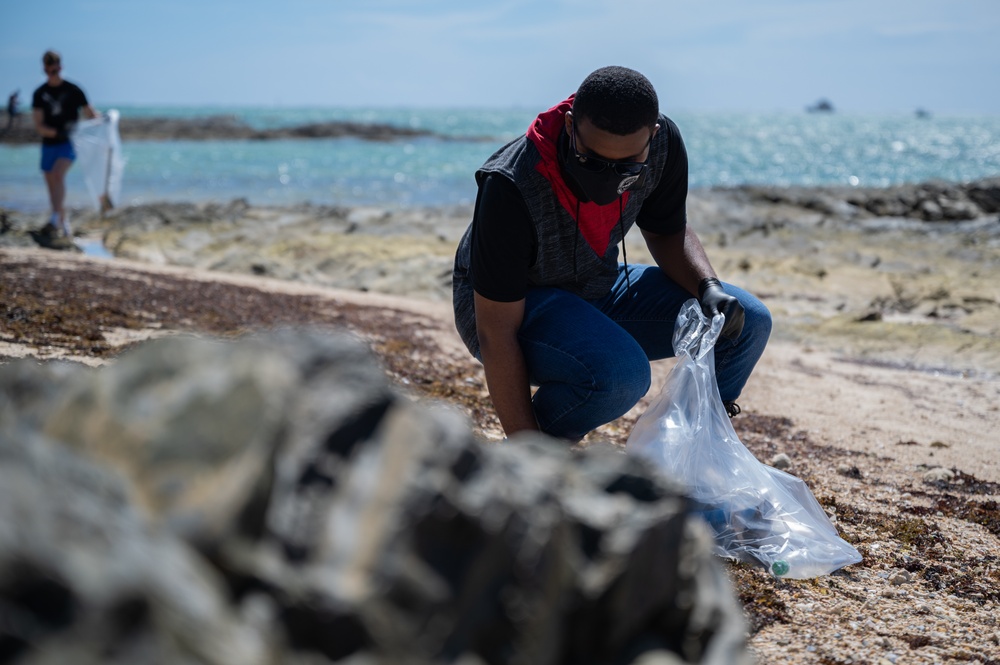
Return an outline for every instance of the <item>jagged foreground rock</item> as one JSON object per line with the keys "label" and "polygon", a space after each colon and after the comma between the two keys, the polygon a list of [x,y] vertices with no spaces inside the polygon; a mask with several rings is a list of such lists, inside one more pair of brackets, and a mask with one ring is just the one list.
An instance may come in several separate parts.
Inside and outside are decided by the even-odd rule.
{"label": "jagged foreground rock", "polygon": [[463,417],[448,408],[412,400],[392,387],[364,345],[348,336],[288,331],[232,342],[177,337],[144,343],[103,368],[19,361],[0,367],[0,662],[47,663],[317,664],[322,663],[732,663],[746,660],[744,621],[702,526],[690,519],[676,487],[628,456],[599,446],[578,454],[541,435],[495,445],[474,439]]}

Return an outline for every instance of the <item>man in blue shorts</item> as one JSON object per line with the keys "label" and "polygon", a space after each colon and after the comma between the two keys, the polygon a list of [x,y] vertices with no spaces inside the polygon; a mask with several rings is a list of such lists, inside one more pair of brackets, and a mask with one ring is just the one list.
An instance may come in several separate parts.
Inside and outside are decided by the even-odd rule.
{"label": "man in blue shorts", "polygon": [[[725,314],[722,336],[714,349],[720,396],[731,417],[740,411],[735,402],[763,351],[771,329],[771,314],[757,298],[736,286],[720,282],[687,218],[688,159],[678,127],[661,112],[653,86],[641,73],[622,67],[606,67],[591,73],[574,94],[538,116],[526,133],[498,150],[475,174],[479,189],[473,219],[456,252],[453,280],[456,326],[471,354],[482,362],[491,399],[505,434],[534,429],[572,442],[624,414],[643,397],[651,385],[650,361],[673,356],[672,337],[679,310],[686,300],[697,297],[706,315]],[[629,263],[624,252],[620,263],[618,247],[631,227],[637,226],[656,265]]]}
{"label": "man in blue shorts", "polygon": [[83,90],[76,85],[61,78],[61,59],[59,54],[50,50],[43,55],[43,67],[48,81],[34,91],[32,102],[33,119],[37,132],[42,138],[42,151],[41,166],[49,194],[52,212],[48,223],[42,230],[42,235],[71,237],[72,233],[67,213],[64,207],[65,195],[65,177],[76,156],[68,135],[81,111],[86,118],[93,118],[98,115],[90,105]]}

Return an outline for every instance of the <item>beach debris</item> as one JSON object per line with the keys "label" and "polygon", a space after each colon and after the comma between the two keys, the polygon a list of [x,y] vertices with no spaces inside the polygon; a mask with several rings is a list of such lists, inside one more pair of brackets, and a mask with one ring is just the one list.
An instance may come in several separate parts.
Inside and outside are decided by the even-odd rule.
{"label": "beach debris", "polygon": [[942,482],[946,483],[950,482],[955,478],[955,474],[949,469],[942,467],[935,467],[924,472],[923,479],[925,482],[934,483]]}
{"label": "beach debris", "polygon": [[779,453],[770,458],[769,464],[773,467],[780,470],[788,469],[792,467],[792,460],[786,453]]}
{"label": "beach debris", "polygon": [[862,479],[863,477],[862,473],[858,467],[854,465],[841,464],[838,465],[836,470],[838,474],[855,479]]}

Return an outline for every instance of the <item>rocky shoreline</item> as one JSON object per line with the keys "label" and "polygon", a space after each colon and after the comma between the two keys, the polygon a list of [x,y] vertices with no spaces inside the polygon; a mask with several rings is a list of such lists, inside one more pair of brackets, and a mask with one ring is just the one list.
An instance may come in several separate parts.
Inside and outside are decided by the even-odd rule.
{"label": "rocky shoreline", "polygon": [[[143,118],[123,117],[119,123],[119,130],[122,140],[135,140],[156,141],[179,140],[203,141],[208,140],[254,140],[338,138],[349,137],[375,141],[388,141],[421,137],[431,137],[443,140],[454,140],[450,137],[432,131],[381,123],[366,123],[346,121],[333,121],[270,129],[256,129],[229,114],[188,119],[167,117],[147,117]],[[22,122],[9,130],[0,132],[0,143],[17,144],[37,143],[39,139],[30,122]],[[465,137],[461,140],[485,140],[496,141],[495,137]]]}
{"label": "rocky shoreline", "polygon": [[[878,362],[925,368],[956,366],[956,371],[1000,374],[1000,296],[996,286],[1000,268],[1000,178],[963,184],[934,182],[888,188],[744,187],[692,191],[688,203],[690,223],[697,229],[720,276],[763,296],[781,322],[775,334],[797,340],[818,343]],[[451,302],[450,276],[455,246],[471,217],[470,207],[388,209],[376,207],[301,206],[261,207],[237,200],[226,203],[156,203],[114,210],[103,217],[89,211],[74,211],[73,218],[81,242],[102,247],[111,255],[155,265],[168,265],[274,278],[335,288]],[[30,232],[42,222],[39,216],[0,210],[0,246],[37,247]],[[650,260],[638,233],[627,238],[627,258],[636,263]]]}
{"label": "rocky shoreline", "polygon": [[[1000,427],[1000,223],[993,204],[1000,182],[929,183],[885,190],[749,187],[692,192],[688,211],[720,276],[761,296],[776,318],[772,340],[741,401],[745,412],[732,422],[742,442],[763,462],[782,459],[790,472],[804,480],[844,537],[864,555],[861,563],[817,580],[781,580],[740,564],[725,565],[747,619],[751,649],[761,663],[995,663],[1000,661],[1000,559],[1000,472],[992,436]],[[457,407],[486,441],[500,438],[478,366],[461,347],[449,317],[449,277],[454,245],[470,219],[468,208],[402,210],[308,206],[263,208],[238,201],[212,204],[167,203],[115,210],[103,218],[80,210],[74,214],[81,241],[101,243],[116,259],[92,259],[76,248],[59,252],[41,249],[29,234],[42,217],[6,210],[0,216],[0,364],[18,357],[65,358],[96,365],[110,364],[147,338],[184,334],[230,338],[278,325],[344,327],[368,342],[396,387]],[[584,443],[622,445],[652,394],[625,417],[600,429]],[[645,261],[641,239],[629,237],[628,261]],[[665,361],[654,366],[654,387],[660,386],[671,365]],[[58,363],[40,363],[57,378],[66,375]]]}

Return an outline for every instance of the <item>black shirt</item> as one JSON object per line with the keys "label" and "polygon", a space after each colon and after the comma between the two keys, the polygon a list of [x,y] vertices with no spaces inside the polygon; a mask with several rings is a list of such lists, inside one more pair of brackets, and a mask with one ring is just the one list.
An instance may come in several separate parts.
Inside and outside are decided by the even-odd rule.
{"label": "black shirt", "polygon": [[[474,215],[469,276],[475,291],[487,299],[502,302],[514,302],[524,298],[528,287],[528,271],[535,261],[537,242],[534,226],[521,193],[513,182],[502,175],[488,174],[479,187]],[[687,154],[676,126],[668,122],[660,131],[669,131],[668,160],[665,171],[653,192],[644,202],[636,221],[640,228],[657,234],[670,235],[684,230],[686,226]]]}
{"label": "black shirt", "polygon": [[57,86],[51,86],[45,83],[33,92],[32,109],[41,109],[43,113],[43,123],[57,131],[57,136],[53,138],[43,137],[43,145],[57,145],[68,141],[70,127],[79,119],[79,108],[89,105],[83,90],[69,81],[64,80]]}

